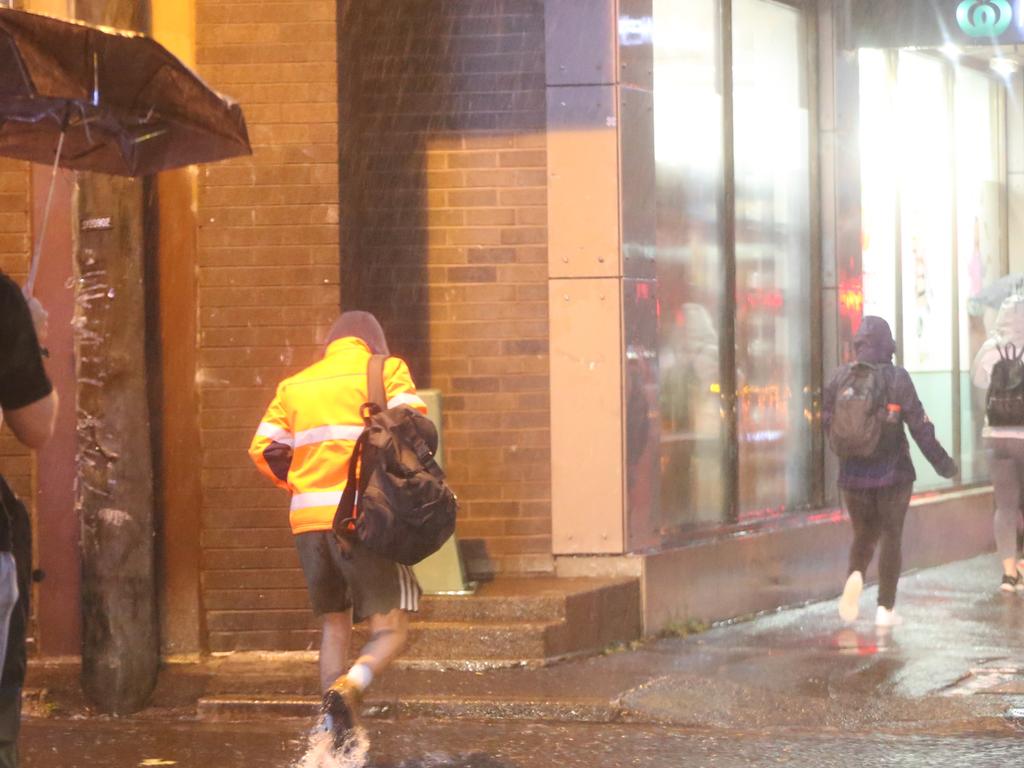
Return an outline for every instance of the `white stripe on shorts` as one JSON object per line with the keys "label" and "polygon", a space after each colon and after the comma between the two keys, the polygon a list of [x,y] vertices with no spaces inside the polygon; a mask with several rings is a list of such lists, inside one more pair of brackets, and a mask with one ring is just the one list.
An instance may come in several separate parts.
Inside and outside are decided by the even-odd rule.
{"label": "white stripe on shorts", "polygon": [[413,612],[418,611],[421,589],[411,568],[408,566],[396,563],[399,573],[400,597],[400,609]]}

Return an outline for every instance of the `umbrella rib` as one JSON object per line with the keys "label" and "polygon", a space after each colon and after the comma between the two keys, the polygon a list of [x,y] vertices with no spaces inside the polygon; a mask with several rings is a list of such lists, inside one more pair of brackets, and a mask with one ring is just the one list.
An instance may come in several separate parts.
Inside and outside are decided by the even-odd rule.
{"label": "umbrella rib", "polygon": [[[131,103],[133,108],[137,108],[140,97],[167,65],[161,61],[161,65],[154,70],[150,75],[148,79],[137,89]],[[148,120],[155,110],[155,104],[150,104],[145,120]]]}
{"label": "umbrella rib", "polygon": [[48,220],[51,207],[56,178],[65,138],[67,124],[65,120],[62,128],[51,172],[51,176],[40,233],[34,251],[28,279],[25,287],[27,295],[31,297],[33,293],[39,266],[42,249],[48,225]]}

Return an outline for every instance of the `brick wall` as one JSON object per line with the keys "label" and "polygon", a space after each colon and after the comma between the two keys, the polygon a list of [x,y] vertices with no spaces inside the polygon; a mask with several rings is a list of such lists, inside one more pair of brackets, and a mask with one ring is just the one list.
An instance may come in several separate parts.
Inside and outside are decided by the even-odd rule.
{"label": "brick wall", "polygon": [[254,157],[203,167],[199,179],[199,381],[201,408],[203,495],[203,599],[211,651],[239,648],[304,648],[315,635],[287,519],[288,498],[256,473],[245,451],[277,382],[313,361],[320,353],[320,342],[338,307],[338,172],[336,3],[332,0],[197,0],[197,63],[200,74],[214,87],[238,100],[246,113]]}
{"label": "brick wall", "polygon": [[[0,269],[21,284],[27,274],[30,254],[30,233],[31,221],[29,213],[30,196],[30,179],[28,165],[23,162],[0,158]],[[16,492],[24,498],[31,498],[32,461],[28,452],[14,439],[6,426],[0,433],[0,470]]]}
{"label": "brick wall", "polygon": [[458,533],[471,573],[551,569],[547,295],[544,16],[542,0],[390,0],[384,4],[349,0],[341,5],[341,213],[343,306],[373,310],[385,326],[394,353],[408,360],[418,385],[442,389],[447,469],[462,504]]}
{"label": "brick wall", "polygon": [[287,498],[255,473],[244,451],[278,380],[312,362],[341,295],[344,308],[370,308],[383,320],[394,352],[409,360],[418,384],[444,390],[446,461],[464,508],[459,532],[474,572],[551,569],[548,429],[544,45],[541,0],[390,0],[386,3],[197,0],[198,71],[212,86],[238,99],[246,113],[255,156],[202,168],[199,181],[199,335],[203,494],[203,598],[210,649],[314,647],[316,634],[287,523]]}

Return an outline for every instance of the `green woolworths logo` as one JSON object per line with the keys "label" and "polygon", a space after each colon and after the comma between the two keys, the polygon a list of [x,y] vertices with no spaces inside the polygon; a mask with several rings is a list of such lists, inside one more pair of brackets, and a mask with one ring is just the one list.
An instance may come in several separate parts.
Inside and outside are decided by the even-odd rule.
{"label": "green woolworths logo", "polygon": [[1013,17],[1013,9],[1010,0],[962,0],[957,8],[956,15],[957,22],[961,30],[972,37],[997,37],[1001,35],[1008,29]]}

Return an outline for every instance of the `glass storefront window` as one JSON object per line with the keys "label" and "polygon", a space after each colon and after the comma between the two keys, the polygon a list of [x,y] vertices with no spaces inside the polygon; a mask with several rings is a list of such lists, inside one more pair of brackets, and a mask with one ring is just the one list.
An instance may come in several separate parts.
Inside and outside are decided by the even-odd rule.
{"label": "glass storefront window", "polygon": [[961,473],[964,482],[978,482],[987,479],[988,472],[981,435],[984,424],[984,392],[971,386],[969,373],[971,362],[992,329],[995,309],[976,301],[983,289],[1005,273],[1001,243],[1001,212],[1002,186],[998,149],[1001,139],[999,124],[1000,90],[989,76],[961,65],[957,68],[954,106],[956,147],[958,268],[959,346]]}
{"label": "glass storefront window", "polygon": [[657,272],[659,308],[661,515],[664,532],[698,524],[720,522],[723,508],[722,465],[723,450],[719,390],[720,320],[722,309],[721,200],[723,171],[722,146],[722,100],[717,36],[718,0],[654,0],[655,153],[657,186]]}
{"label": "glass storefront window", "polygon": [[[733,0],[731,83],[722,67],[720,8],[719,0],[654,0],[655,153],[657,168],[657,288],[659,303],[659,338],[662,532],[732,520],[734,505],[743,521],[809,505],[812,481],[811,412],[812,371],[810,305],[811,268],[810,141],[805,23],[801,9],[769,0]],[[724,426],[720,374],[722,367],[735,364],[737,380],[740,488],[730,487]],[[735,220],[724,207],[725,135],[723,93],[732,93]],[[735,314],[725,318],[727,269],[721,234],[731,226],[735,234]],[[734,334],[735,349],[724,348],[720,340]]]}
{"label": "glass storefront window", "polygon": [[[981,306],[974,298],[1005,271],[1003,248],[1000,106],[1002,86],[987,72],[951,62],[936,53],[863,51],[859,51],[864,314],[878,314],[889,320],[897,334],[903,364],[912,375],[920,397],[944,446],[960,460],[962,483],[979,482],[988,476],[979,435],[984,421],[983,395],[970,387],[969,368],[977,349],[987,336],[994,312]],[[912,442],[911,449],[918,475],[917,490],[949,487],[953,482],[939,477]],[[890,59],[895,61],[895,79],[890,72]]]}
{"label": "glass storefront window", "polygon": [[860,75],[860,128],[862,208],[862,276],[863,314],[883,317],[896,330],[896,273],[897,149],[892,130],[893,101],[891,97],[889,62],[885,53],[875,50],[864,50],[859,53]]}
{"label": "glass storefront window", "polygon": [[810,503],[811,426],[810,399],[812,367],[810,324],[811,225],[809,160],[810,156],[805,27],[802,13],[794,7],[764,0],[734,0],[733,11],[734,134],[736,207],[736,362],[739,396],[739,518],[764,516]]}
{"label": "glass storefront window", "polygon": [[[898,63],[897,86],[896,139],[899,147],[902,285],[902,363],[911,375],[940,442],[953,453],[953,409],[951,380],[953,360],[953,195],[951,127],[944,62],[937,58],[915,53],[901,52]],[[912,445],[919,490],[948,485]]]}

